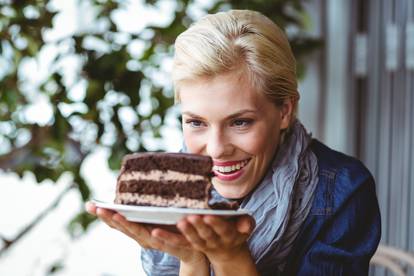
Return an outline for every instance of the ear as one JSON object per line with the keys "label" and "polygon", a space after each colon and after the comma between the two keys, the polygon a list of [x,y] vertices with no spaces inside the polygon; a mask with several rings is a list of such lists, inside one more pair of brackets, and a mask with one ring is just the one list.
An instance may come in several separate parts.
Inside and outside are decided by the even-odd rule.
{"label": "ear", "polygon": [[293,113],[294,106],[295,104],[295,100],[291,98],[287,98],[289,99],[285,99],[283,103],[280,107],[281,117],[281,122],[280,129],[283,130],[288,128],[291,122]]}

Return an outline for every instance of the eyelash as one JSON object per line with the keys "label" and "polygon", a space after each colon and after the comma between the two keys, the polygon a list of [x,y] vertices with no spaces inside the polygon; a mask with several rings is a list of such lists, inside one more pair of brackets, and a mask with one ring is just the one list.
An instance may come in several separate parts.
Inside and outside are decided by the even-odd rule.
{"label": "eyelash", "polygon": [[[231,125],[235,127],[240,129],[245,128],[250,126],[254,121],[253,119],[241,118],[243,119],[236,119],[231,122]],[[184,122],[189,125],[191,125],[189,126],[195,128],[199,128],[201,127],[203,123],[201,120],[193,119],[189,119]],[[242,123],[244,125],[235,125],[238,123]]]}
{"label": "eyelash", "polygon": [[[232,125],[233,125],[238,128],[245,128],[249,126],[253,123],[253,119],[241,118],[239,119],[234,119],[236,120],[232,121]],[[240,122],[244,124],[242,125],[236,125],[236,123],[240,123]]]}
{"label": "eyelash", "polygon": [[[189,125],[190,125],[190,127],[198,128],[202,126],[201,125],[204,123],[200,120],[193,119],[189,119],[184,122]],[[195,123],[199,124],[196,126],[193,124]]]}

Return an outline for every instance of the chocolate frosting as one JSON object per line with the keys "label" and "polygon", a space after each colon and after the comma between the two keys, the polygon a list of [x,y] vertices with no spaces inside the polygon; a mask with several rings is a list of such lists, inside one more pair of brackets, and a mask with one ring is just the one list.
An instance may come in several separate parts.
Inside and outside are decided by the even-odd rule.
{"label": "chocolate frosting", "polygon": [[141,171],[160,170],[164,171],[171,170],[184,173],[200,175],[207,175],[211,174],[212,164],[212,157],[193,154],[183,153],[172,153],[150,152],[145,153],[137,153],[126,155],[123,160],[122,167],[122,171],[136,170]]}

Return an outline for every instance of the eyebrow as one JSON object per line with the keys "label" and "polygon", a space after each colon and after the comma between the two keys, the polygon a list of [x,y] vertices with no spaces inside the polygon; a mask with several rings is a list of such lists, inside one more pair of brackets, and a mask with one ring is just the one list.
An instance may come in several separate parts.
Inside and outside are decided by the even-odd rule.
{"label": "eyebrow", "polygon": [[[226,117],[225,119],[231,119],[239,117],[246,114],[247,113],[257,113],[257,111],[255,110],[248,109],[244,109],[237,112]],[[187,115],[194,118],[204,119],[203,117],[189,111],[185,111],[181,113],[184,115]]]}

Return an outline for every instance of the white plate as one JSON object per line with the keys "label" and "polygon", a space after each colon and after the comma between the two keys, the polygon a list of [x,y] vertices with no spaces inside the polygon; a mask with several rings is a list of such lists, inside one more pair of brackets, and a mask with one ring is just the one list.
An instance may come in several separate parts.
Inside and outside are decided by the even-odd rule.
{"label": "white plate", "polygon": [[127,220],[136,222],[156,224],[160,224],[173,225],[177,223],[181,218],[187,215],[193,214],[204,215],[215,215],[228,217],[241,216],[239,215],[251,214],[246,210],[242,209],[236,210],[222,210],[200,209],[175,208],[171,207],[160,207],[138,206],[116,204],[102,201],[98,200],[93,200],[93,201],[97,207],[108,209],[115,211],[123,215]]}

